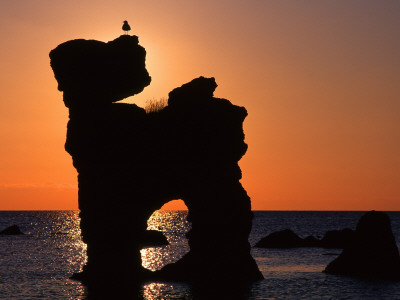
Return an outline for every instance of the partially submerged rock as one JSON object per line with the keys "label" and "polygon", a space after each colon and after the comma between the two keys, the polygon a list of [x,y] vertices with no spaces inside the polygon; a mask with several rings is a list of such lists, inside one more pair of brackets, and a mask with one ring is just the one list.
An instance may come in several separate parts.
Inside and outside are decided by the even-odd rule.
{"label": "partially submerged rock", "polygon": [[341,230],[337,230],[327,231],[324,236],[321,240],[320,242],[320,246],[324,248],[337,248],[342,249],[344,248],[351,242],[354,237],[354,232],[352,229],[346,228]]}
{"label": "partially submerged rock", "polygon": [[258,242],[255,246],[255,247],[266,248],[289,248],[302,247],[303,245],[303,239],[296,235],[293,231],[289,229],[285,229],[285,230],[274,232],[265,237]]}
{"label": "partially submerged rock", "polygon": [[1,231],[0,230],[0,235],[22,235],[24,234],[17,225],[13,225],[9,227],[8,227],[5,229]]}
{"label": "partially submerged rock", "polygon": [[167,239],[163,233],[159,231],[155,230],[146,230],[145,235],[144,233],[143,239],[140,245],[141,245],[142,248],[154,247],[168,245],[169,243]]}
{"label": "partially submerged rock", "polygon": [[399,253],[392,231],[389,216],[383,212],[369,211],[359,219],[353,240],[346,246],[341,254],[327,266],[324,272],[334,274],[348,275],[362,277],[369,277],[396,280],[400,280],[400,258]]}
{"label": "partially submerged rock", "polygon": [[320,247],[321,245],[321,241],[313,236],[311,235],[309,236],[308,236],[302,240],[303,247]]}
{"label": "partially submerged rock", "polygon": [[354,235],[354,231],[347,228],[342,230],[334,230],[326,232],[323,238],[320,240],[311,235],[303,239],[296,234],[291,230],[287,229],[280,231],[274,232],[263,238],[258,242],[256,243],[254,247],[267,248],[284,248],[307,247],[337,248],[343,249],[352,239]]}

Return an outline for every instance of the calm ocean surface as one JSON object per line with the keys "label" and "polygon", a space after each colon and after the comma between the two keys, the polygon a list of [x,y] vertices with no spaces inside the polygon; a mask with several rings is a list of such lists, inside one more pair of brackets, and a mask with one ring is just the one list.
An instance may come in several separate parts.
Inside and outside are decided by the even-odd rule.
{"label": "calm ocean surface", "polygon": [[[0,236],[0,299],[86,299],[88,291],[78,282],[68,279],[71,274],[80,270],[86,261],[85,245],[80,238],[78,211],[0,211],[0,230],[16,223],[26,235],[20,236]],[[265,279],[252,285],[249,290],[242,295],[237,295],[238,299],[400,299],[400,282],[365,280],[348,277],[331,275],[322,273],[326,265],[342,251],[335,249],[305,248],[277,250],[252,248],[252,253]],[[251,235],[249,241],[253,245],[261,238],[274,231],[290,228],[302,237],[312,234],[321,238],[326,231],[348,227],[354,229],[359,218],[365,212],[304,212],[256,211]],[[143,265],[152,270],[160,269],[164,264],[175,261],[188,251],[187,241],[184,236],[190,226],[185,220],[187,212],[181,211],[154,212],[149,222],[149,229],[161,230],[168,238],[170,245],[142,250]],[[207,299],[203,292],[200,298],[190,286],[182,283],[150,283],[144,284],[136,299]],[[398,247],[400,245],[400,212],[389,212]]]}

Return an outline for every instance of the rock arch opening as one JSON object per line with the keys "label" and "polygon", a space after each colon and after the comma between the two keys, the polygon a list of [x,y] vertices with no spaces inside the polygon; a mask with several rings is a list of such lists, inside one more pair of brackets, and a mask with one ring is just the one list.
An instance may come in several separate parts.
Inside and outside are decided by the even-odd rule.
{"label": "rock arch opening", "polygon": [[160,210],[165,211],[177,211],[188,210],[188,208],[183,200],[179,199],[180,200],[173,200],[166,203],[162,206]]}
{"label": "rock arch opening", "polygon": [[[191,224],[187,221],[188,209],[183,200],[172,200],[163,205],[160,209],[153,212],[153,213],[147,221],[147,231],[154,233],[154,246],[146,247],[141,250],[142,267],[154,271],[159,270],[167,264],[174,263],[183,257],[190,249],[186,235],[191,228]],[[167,244],[162,243],[164,237],[166,238]],[[161,233],[162,237],[159,236]]]}

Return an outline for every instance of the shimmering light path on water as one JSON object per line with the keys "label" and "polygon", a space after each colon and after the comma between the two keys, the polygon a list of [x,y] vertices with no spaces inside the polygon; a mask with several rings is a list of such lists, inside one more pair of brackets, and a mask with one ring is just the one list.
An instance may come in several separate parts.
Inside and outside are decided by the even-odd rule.
{"label": "shimmering light path on water", "polygon": [[[88,291],[81,283],[68,279],[74,272],[80,271],[86,260],[86,245],[81,242],[78,213],[73,211],[61,212],[4,212],[0,213],[0,230],[16,223],[26,235],[20,236],[0,236],[0,299],[87,299]],[[338,254],[342,250],[317,248],[291,249],[262,249],[252,248],[252,254],[266,279],[252,285],[249,289],[236,294],[239,299],[385,299],[400,299],[400,283],[388,281],[364,280],[348,277],[337,276],[321,273],[326,265],[337,256],[328,254]],[[255,212],[253,229],[249,239],[252,245],[262,237],[274,231],[290,228],[302,237],[309,235],[320,236],[327,230],[347,228],[355,228],[358,219],[364,212]],[[161,230],[167,237],[171,244],[167,246],[149,248],[142,251],[143,265],[152,271],[158,269],[165,264],[177,260],[189,250],[185,234],[189,228],[189,224],[185,222],[186,212],[155,212],[149,222],[149,229]],[[166,282],[168,283],[149,282],[136,292],[137,299],[153,300],[158,299],[207,299],[207,286],[200,290],[183,283]],[[391,212],[392,227],[398,244],[400,240],[400,212]],[[221,287],[221,293],[227,292],[226,287]]]}
{"label": "shimmering light path on water", "polygon": [[0,236],[0,299],[33,299],[37,298],[52,299],[80,299],[86,289],[78,282],[67,279],[75,272],[80,271],[86,260],[86,245],[81,241],[80,234],[78,211],[46,211],[28,212],[19,211],[15,212],[0,212],[0,229],[14,224],[18,225],[25,234],[21,236]]}
{"label": "shimmering light path on water", "polygon": [[161,247],[154,247],[143,249],[141,250],[142,262],[143,267],[153,271],[161,269],[165,265],[179,260],[185,253],[189,251],[189,246],[185,237],[185,235],[190,228],[190,224],[186,221],[187,211],[155,211],[148,221],[148,230],[157,230],[163,232],[169,243],[169,245]]}

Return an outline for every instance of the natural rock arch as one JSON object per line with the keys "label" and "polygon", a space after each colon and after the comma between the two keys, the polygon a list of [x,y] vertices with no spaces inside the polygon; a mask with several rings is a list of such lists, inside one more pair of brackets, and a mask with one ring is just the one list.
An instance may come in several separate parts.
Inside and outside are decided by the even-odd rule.
{"label": "natural rock arch", "polygon": [[[145,110],[133,104],[113,103],[139,92],[151,82],[145,66],[145,51],[139,44],[136,36],[122,36],[111,42],[103,43],[97,41],[75,40],[60,45],[50,52],[51,65],[59,85],[59,90],[64,92],[64,102],[70,111],[65,149],[72,156],[74,165],[78,172],[80,217],[83,241],[87,244],[88,261],[82,272],[74,277],[87,282],[100,280],[113,273],[119,277],[150,278],[191,281],[212,281],[249,282],[263,278],[251,256],[248,240],[253,216],[251,210],[250,199],[240,182],[241,174],[238,162],[247,150],[242,126],[247,113],[246,108],[233,105],[228,100],[212,97],[217,84],[213,78],[200,77],[169,92],[168,105],[160,111],[146,114]],[[155,273],[148,272],[141,267],[140,251],[148,220],[152,213],[173,199],[183,199],[189,210],[188,220],[193,224],[188,236],[191,251],[176,263],[167,266]]]}

